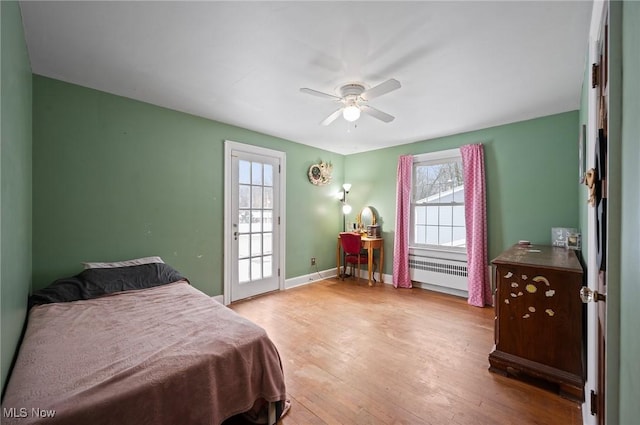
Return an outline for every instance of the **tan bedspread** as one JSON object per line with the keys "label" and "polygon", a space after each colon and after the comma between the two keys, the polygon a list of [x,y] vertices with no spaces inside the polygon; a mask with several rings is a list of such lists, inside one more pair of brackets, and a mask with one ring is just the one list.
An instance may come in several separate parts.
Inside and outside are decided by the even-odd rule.
{"label": "tan bedspread", "polygon": [[272,401],[285,400],[285,385],[278,352],[262,328],[244,318],[182,281],[158,287],[121,293],[96,299],[36,306],[31,310],[25,337],[2,404],[2,424],[88,424],[155,424],[219,424],[230,416],[248,410],[259,397]]}

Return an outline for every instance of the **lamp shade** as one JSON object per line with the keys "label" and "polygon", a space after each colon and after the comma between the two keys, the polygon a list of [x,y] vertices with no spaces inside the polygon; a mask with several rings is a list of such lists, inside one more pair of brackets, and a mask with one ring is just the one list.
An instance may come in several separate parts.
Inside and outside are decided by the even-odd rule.
{"label": "lamp shade", "polygon": [[357,106],[351,105],[346,107],[343,110],[343,115],[344,119],[350,122],[356,121],[360,116],[360,110]]}
{"label": "lamp shade", "polygon": [[344,204],[342,208],[343,214],[348,214],[352,211],[352,207],[348,204]]}
{"label": "lamp shade", "polygon": [[349,183],[344,183],[343,186],[344,191],[347,193],[350,191],[352,185]]}

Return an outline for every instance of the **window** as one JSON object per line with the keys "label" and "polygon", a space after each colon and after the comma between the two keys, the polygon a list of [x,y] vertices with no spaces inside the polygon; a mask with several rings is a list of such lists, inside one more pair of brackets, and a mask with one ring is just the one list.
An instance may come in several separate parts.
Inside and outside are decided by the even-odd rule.
{"label": "window", "polygon": [[466,245],[466,237],[464,203],[464,189],[462,159],[459,150],[451,150],[414,156],[411,219],[412,234],[411,239],[411,245],[417,247],[445,249],[457,251],[463,251]]}

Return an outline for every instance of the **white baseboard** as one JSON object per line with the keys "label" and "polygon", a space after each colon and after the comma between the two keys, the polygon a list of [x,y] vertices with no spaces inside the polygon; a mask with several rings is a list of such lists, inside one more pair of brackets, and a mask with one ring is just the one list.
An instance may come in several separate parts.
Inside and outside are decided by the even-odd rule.
{"label": "white baseboard", "polygon": [[[286,279],[284,289],[286,290],[316,282],[325,279],[335,277],[337,273],[336,268],[326,270]],[[468,298],[468,292],[451,288],[425,283],[413,282],[413,286],[424,289],[461,297]],[[383,274],[385,284],[392,285],[393,283],[393,277],[389,274]],[[367,270],[361,270],[360,273],[361,278],[368,279],[368,274]],[[211,297],[223,304],[223,295],[218,295]],[[376,284],[380,283],[378,278]]]}
{"label": "white baseboard", "polygon": [[337,273],[336,268],[333,268],[322,271],[316,272],[288,279],[285,280],[284,290],[289,289],[296,287],[305,285],[325,279],[335,277]]}

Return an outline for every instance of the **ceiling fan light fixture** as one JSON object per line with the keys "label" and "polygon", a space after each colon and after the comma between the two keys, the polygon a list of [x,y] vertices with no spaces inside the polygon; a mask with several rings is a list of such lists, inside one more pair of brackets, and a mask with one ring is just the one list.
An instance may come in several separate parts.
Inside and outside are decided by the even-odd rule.
{"label": "ceiling fan light fixture", "polygon": [[343,115],[344,119],[350,122],[351,122],[355,121],[359,119],[361,113],[360,109],[356,106],[355,105],[351,105],[346,107],[343,109]]}

